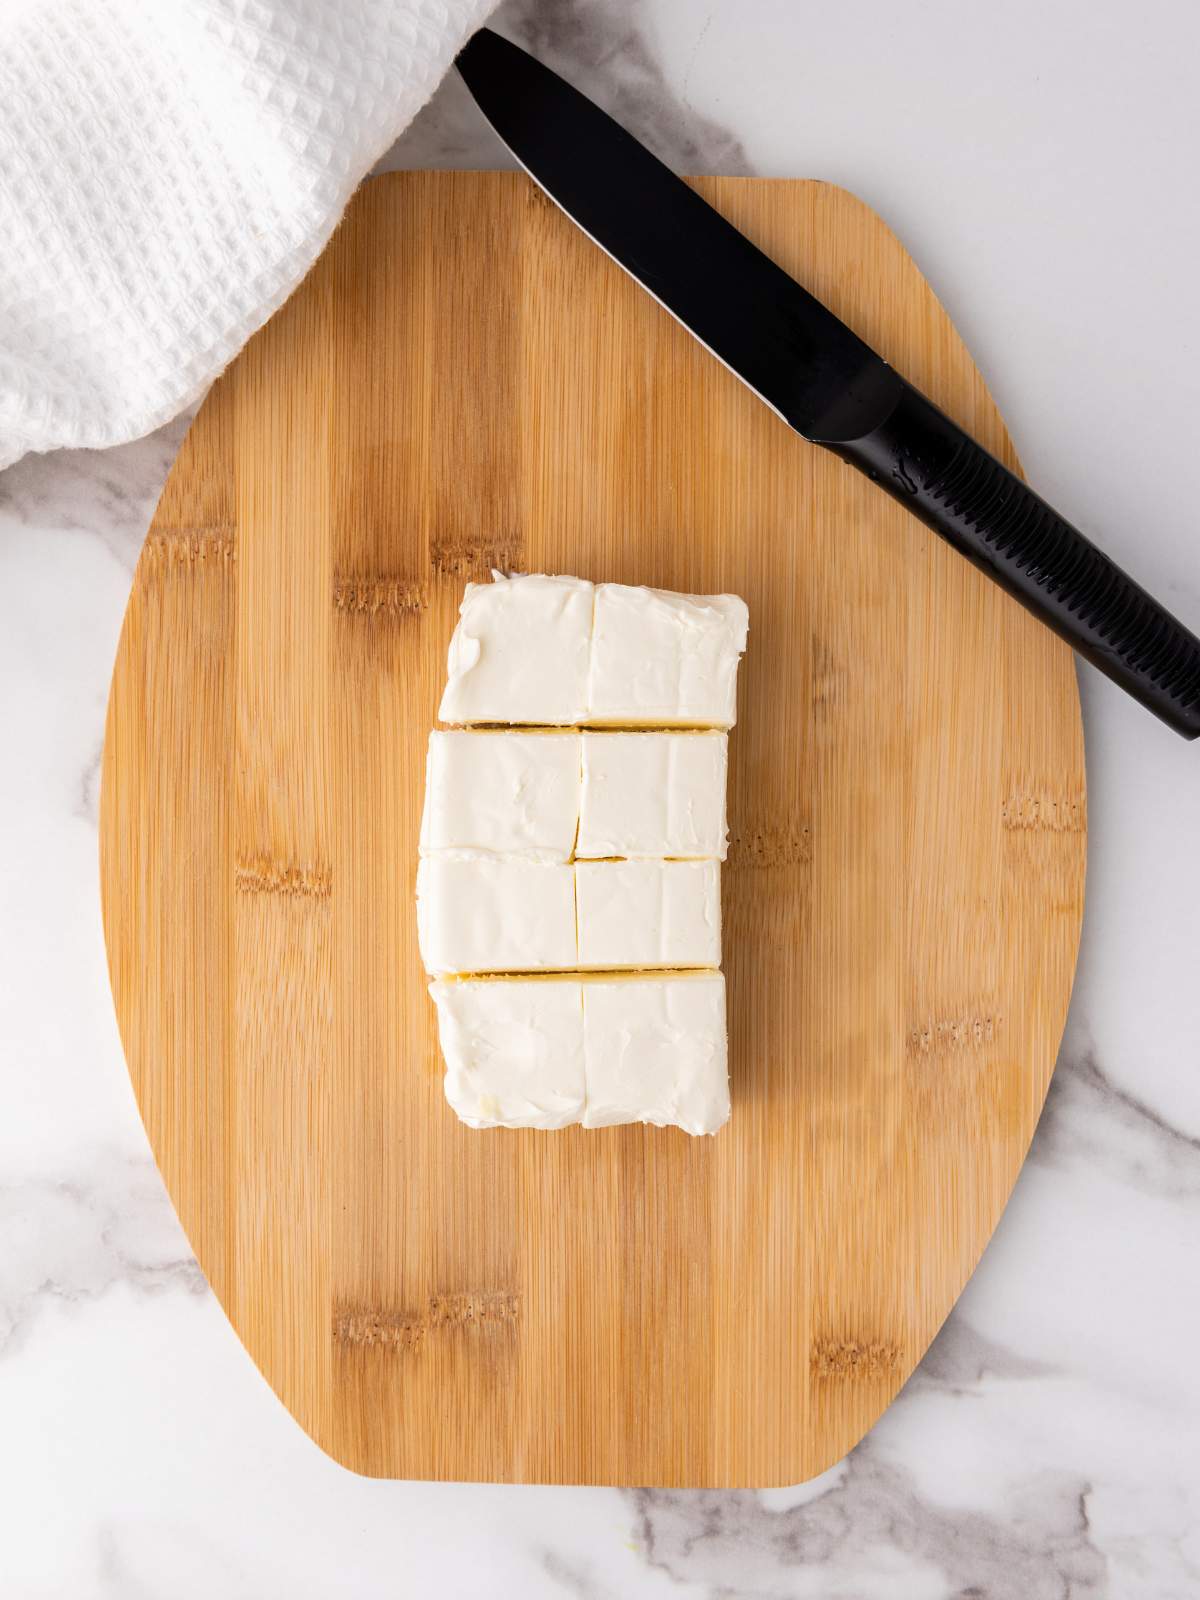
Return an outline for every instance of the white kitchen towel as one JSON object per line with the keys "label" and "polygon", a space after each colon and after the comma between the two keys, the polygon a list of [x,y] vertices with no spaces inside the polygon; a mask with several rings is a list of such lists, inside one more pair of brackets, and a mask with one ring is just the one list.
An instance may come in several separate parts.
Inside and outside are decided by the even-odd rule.
{"label": "white kitchen towel", "polygon": [[493,8],[496,0],[0,0],[0,468],[29,451],[65,446],[103,446],[141,436],[192,402],[300,281],[324,245],[359,180],[429,97],[461,44]]}

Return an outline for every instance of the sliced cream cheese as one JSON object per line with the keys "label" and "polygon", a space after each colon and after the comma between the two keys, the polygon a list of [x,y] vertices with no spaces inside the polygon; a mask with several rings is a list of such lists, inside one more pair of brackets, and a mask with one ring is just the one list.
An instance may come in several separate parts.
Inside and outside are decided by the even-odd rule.
{"label": "sliced cream cheese", "polygon": [[679,1127],[691,1135],[713,1134],[728,1120],[730,1109],[727,1063],[724,979],[718,972],[624,978],[440,980],[429,986],[438,1011],[440,1042],[446,1065],[445,1094],[460,1119],[475,1128],[514,1127],[561,1128],[578,1122],[591,1129],[635,1122]]}
{"label": "sliced cream cheese", "polygon": [[724,978],[720,973],[590,980],[583,985],[583,1026],[586,1093],[582,1119],[584,1127],[595,1128],[630,1122],[677,1126],[694,1135],[715,1133],[730,1116]]}
{"label": "sliced cream cheese", "polygon": [[622,584],[595,584],[568,576],[493,574],[492,584],[468,584],[448,654],[448,680],[438,715],[451,724],[663,726],[708,726],[727,729],[735,723],[738,663],[748,640],[748,608],[734,595],[693,596]]}
{"label": "sliced cream cheese", "polygon": [[440,855],[421,858],[417,875],[417,916],[419,949],[426,969],[432,975],[570,970],[577,966],[574,868],[570,865],[537,863],[464,855]]}
{"label": "sliced cream cheese", "polygon": [[727,848],[726,808],[727,734],[712,732],[584,733],[582,737],[582,795],[576,856],[584,859],[610,857],[669,857],[725,859]]}
{"label": "sliced cream cheese", "polygon": [[612,583],[597,586],[587,692],[589,723],[628,725],[691,724],[730,728],[736,720],[737,665],[747,643],[748,610],[744,601],[733,595],[692,596]]}
{"label": "sliced cream cheese", "polygon": [[585,1100],[582,987],[577,980],[503,980],[435,982],[429,988],[438,1010],[440,1042],[446,1065],[444,1085],[447,1100],[463,1121],[474,1128],[561,1128],[581,1121]]}
{"label": "sliced cream cheese", "polygon": [[448,654],[448,680],[439,711],[440,720],[454,724],[488,723],[570,725],[585,721],[595,585],[588,581],[569,577],[534,575],[507,577],[495,572],[492,584],[468,584]]}
{"label": "sliced cream cheese", "polygon": [[473,1128],[592,1126],[640,1122],[711,1134],[730,1116],[718,864],[726,855],[727,731],[735,719],[737,664],[747,642],[747,608],[736,596],[694,596],[560,577],[495,575],[491,585],[468,585],[451,646],[440,716],[457,727],[430,735],[417,878],[418,937],[438,1014],[448,1102]]}
{"label": "sliced cream cheese", "polygon": [[721,959],[720,867],[715,861],[580,861],[575,866],[579,967],[586,969],[717,968]]}
{"label": "sliced cream cheese", "polygon": [[435,731],[430,734],[426,771],[426,788],[420,840],[421,854],[462,851],[542,862],[567,862],[572,856],[578,824],[581,781],[581,742],[578,733]]}

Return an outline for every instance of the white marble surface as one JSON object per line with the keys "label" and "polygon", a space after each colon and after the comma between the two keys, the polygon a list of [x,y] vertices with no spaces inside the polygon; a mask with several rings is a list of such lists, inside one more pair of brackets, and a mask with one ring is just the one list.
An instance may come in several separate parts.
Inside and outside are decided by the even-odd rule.
{"label": "white marble surface", "polygon": [[[1089,904],[1072,1018],[1046,1116],[1002,1226],[948,1326],[897,1403],[846,1463],[805,1489],[754,1495],[367,1483],[331,1465],[294,1426],[258,1378],[195,1267],[149,1156],[121,1059],[105,978],[97,901],[95,788],[107,681],[133,564],[183,423],[114,452],[31,459],[0,478],[0,1437],[0,1593],[8,1600],[479,1596],[870,1600],[1182,1599],[1200,1592],[1200,751],[1177,740],[1085,670],[1091,821]],[[1195,287],[1200,228],[1193,70],[1200,47],[1200,14],[1185,4],[1011,0],[987,8],[946,0],[918,4],[562,0],[505,9],[504,25],[577,77],[679,168],[823,176],[854,188],[889,219],[917,257],[977,353],[1037,484],[1200,627],[1200,549],[1193,506],[1200,333]],[[461,92],[449,85],[392,154],[391,164],[504,165]]]}

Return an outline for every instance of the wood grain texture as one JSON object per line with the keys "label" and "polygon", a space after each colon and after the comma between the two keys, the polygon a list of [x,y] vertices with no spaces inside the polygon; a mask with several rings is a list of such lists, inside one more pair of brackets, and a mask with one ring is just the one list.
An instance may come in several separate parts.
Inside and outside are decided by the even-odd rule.
{"label": "wood grain texture", "polygon": [[[316,1441],[346,1466],[374,1475],[670,1485],[767,1485],[806,1479],[843,1456],[894,1397],[959,1293],[1004,1206],[1039,1115],[1065,1016],[1082,913],[1086,795],[1077,689],[1069,651],[851,469],[797,439],[516,174],[394,174],[364,187],[311,277],[213,389],[176,462],[140,563],[113,680],[103,772],[102,877],[111,977],[131,1072],[154,1151],[203,1268],[266,1379]],[[714,1140],[645,1128],[478,1134],[461,1126],[443,1101],[434,1016],[417,956],[413,897],[424,756],[463,582],[494,565],[745,596],[752,620],[731,754],[731,853],[723,884],[734,1113]],[[854,197],[819,183],[698,179],[702,191],[982,441],[1015,466],[1000,419],[947,317],[891,232]]]}

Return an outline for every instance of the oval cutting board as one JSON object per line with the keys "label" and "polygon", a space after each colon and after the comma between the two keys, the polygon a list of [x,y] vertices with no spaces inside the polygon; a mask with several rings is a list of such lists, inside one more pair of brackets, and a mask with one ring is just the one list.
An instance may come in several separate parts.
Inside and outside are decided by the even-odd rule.
{"label": "oval cutting board", "polygon": [[[787,1484],[824,1470],[851,1447],[894,1397],[963,1287],[1010,1193],[1042,1104],[1065,1017],[1080,927],[1085,857],[1085,765],[1070,653],[866,480],[792,434],[516,174],[412,173],[366,185],[310,278],[216,385],[179,453],[140,560],[113,679],[103,770],[102,877],[111,978],[131,1072],[152,1145],[201,1264],[251,1355],[298,1422],[339,1462],[372,1475],[697,1486]],[[649,1129],[479,1134],[459,1125],[443,1100],[433,1009],[417,959],[413,898],[424,757],[463,581],[497,566],[745,596],[752,624],[731,751],[731,852],[723,884],[734,1119],[714,1140]],[[700,190],[995,452],[1014,462],[998,413],[946,315],[888,228],[849,194],[818,183],[698,179]]]}

